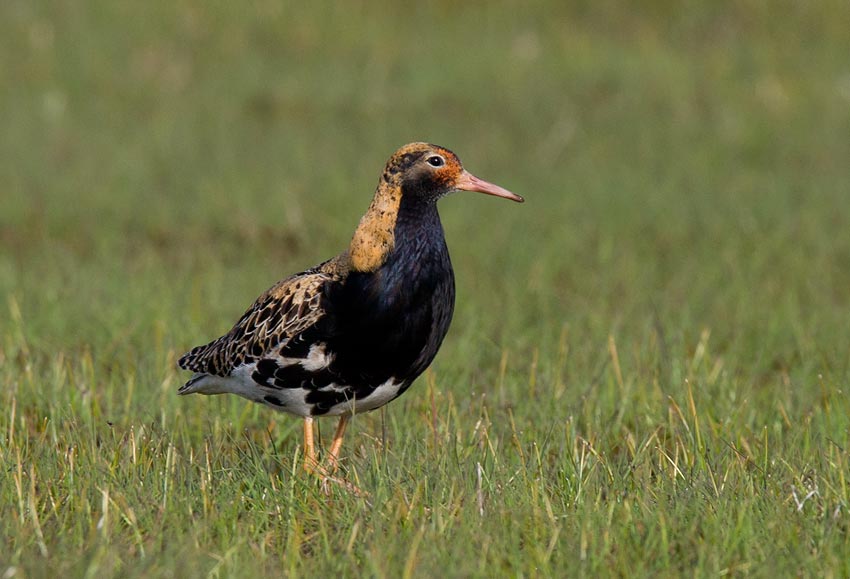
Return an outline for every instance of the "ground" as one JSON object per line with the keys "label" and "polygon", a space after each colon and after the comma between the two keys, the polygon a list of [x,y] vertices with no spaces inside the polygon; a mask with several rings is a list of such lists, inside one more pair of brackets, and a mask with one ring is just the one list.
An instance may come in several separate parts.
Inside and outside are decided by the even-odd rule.
{"label": "ground", "polygon": [[[613,2],[571,3],[313,3],[309,9],[277,3],[10,1],[0,7],[0,477],[0,572],[4,577],[69,576],[127,577],[299,575],[450,576],[850,576],[850,399],[850,28],[847,2],[652,2],[628,8]],[[341,470],[368,498],[333,487],[329,496],[299,467],[301,422],[232,397],[176,397],[187,374],[174,368],[181,352],[225,332],[254,298],[281,277],[330,257],[346,246],[390,153],[413,139],[453,148],[471,172],[525,196],[524,206],[462,192],[440,202],[457,276],[458,300],[453,327],[431,370],[386,410],[354,417]],[[334,424],[320,421],[326,444]]]}

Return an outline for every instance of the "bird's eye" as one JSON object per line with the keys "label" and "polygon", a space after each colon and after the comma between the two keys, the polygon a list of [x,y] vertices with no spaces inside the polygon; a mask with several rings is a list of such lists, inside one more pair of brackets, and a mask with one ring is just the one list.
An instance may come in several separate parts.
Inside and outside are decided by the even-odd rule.
{"label": "bird's eye", "polygon": [[428,158],[427,161],[432,167],[442,167],[445,163],[444,159],[441,157],[436,155]]}

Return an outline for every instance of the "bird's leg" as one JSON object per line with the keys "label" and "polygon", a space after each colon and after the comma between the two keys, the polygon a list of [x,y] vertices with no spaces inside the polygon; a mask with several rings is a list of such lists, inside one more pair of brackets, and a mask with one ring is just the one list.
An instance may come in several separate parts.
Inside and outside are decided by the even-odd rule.
{"label": "bird's leg", "polygon": [[328,461],[331,473],[335,473],[338,468],[339,464],[339,455],[343,440],[344,435],[349,417],[348,415],[341,415],[332,443],[328,456]]}
{"label": "bird's leg", "polygon": [[307,415],[304,419],[304,447],[305,445],[304,469],[309,472],[315,472],[320,471],[318,463],[314,441],[313,424],[313,418]]}
{"label": "bird's leg", "polygon": [[[304,418],[304,430],[305,456],[303,466],[306,471],[320,478],[323,492],[330,493],[329,483],[334,483],[360,497],[368,497],[369,494],[346,480],[336,478],[318,463],[312,426],[313,418],[309,416]],[[348,417],[343,417],[340,421],[329,454],[329,460],[331,467],[335,472],[338,462],[338,457]]]}

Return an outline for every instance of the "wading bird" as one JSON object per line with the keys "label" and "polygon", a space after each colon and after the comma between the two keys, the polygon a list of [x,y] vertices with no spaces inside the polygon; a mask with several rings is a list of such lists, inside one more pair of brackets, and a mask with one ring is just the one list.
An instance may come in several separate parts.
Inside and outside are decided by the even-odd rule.
{"label": "wading bird", "polygon": [[522,202],[522,197],[465,172],[458,157],[447,149],[427,143],[411,143],[399,149],[388,160],[371,204],[360,222],[346,251],[322,264],[282,280],[258,298],[226,335],[188,352],[178,361],[181,368],[196,372],[178,391],[181,395],[196,393],[208,395],[230,393],[304,418],[305,469],[327,476],[329,472],[318,464],[313,435],[313,418],[319,416],[340,416],[339,422],[327,457],[331,472],[336,470],[346,424],[352,414],[377,409],[401,395],[432,362],[448,330],[452,316],[455,297],[454,275],[436,205],[439,199],[457,190],[473,191]]}

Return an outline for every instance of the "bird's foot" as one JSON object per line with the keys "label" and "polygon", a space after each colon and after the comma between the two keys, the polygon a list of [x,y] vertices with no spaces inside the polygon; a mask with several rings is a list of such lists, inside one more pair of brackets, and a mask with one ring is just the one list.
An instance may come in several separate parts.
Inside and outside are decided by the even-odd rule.
{"label": "bird's foot", "polygon": [[305,471],[317,477],[320,481],[322,491],[329,496],[331,489],[331,485],[335,485],[361,498],[367,498],[370,496],[368,492],[361,489],[356,485],[345,479],[334,475],[338,468],[338,460],[332,457],[328,460],[330,468],[326,468],[315,460],[308,457],[306,457],[303,466]]}
{"label": "bird's foot", "polygon": [[321,486],[322,490],[326,495],[330,495],[331,489],[331,484],[336,485],[348,492],[360,498],[364,498],[368,499],[371,495],[366,491],[361,489],[357,486],[349,481],[342,478],[331,476],[323,476],[321,479]]}

